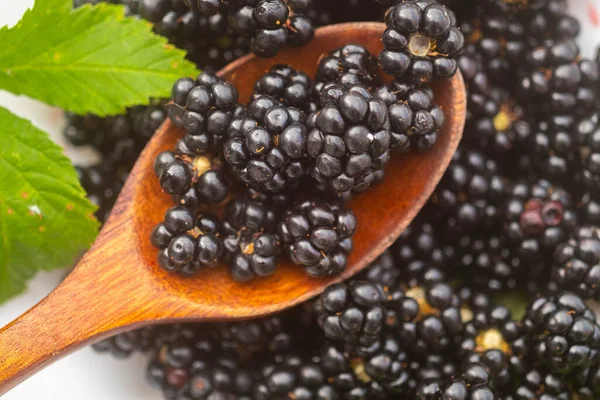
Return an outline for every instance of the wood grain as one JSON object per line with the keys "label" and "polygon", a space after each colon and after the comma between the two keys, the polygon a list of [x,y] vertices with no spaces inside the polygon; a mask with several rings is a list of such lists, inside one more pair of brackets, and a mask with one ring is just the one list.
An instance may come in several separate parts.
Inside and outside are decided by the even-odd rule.
{"label": "wood grain", "polygon": [[[329,284],[348,278],[366,266],[391,244],[408,225],[430,196],[450,161],[461,138],[465,117],[465,90],[461,75],[457,74],[454,78],[435,86],[436,100],[445,111],[446,125],[433,148],[421,154],[395,155],[387,168],[385,182],[353,199],[350,205],[355,211],[358,221],[354,252],[350,256],[348,269],[338,278],[317,280],[307,277],[300,267],[282,262],[274,276],[242,284],[231,281],[226,266],[204,271],[196,278],[184,278],[169,274],[156,265],[157,251],[149,243],[149,235],[154,225],[161,221],[166,210],[172,205],[168,196],[161,194],[152,166],[155,156],[162,151],[171,148],[182,133],[167,121],[158,131],[141,154],[108,220],[95,243],[68,278],[52,293],[33,308],[0,331],[0,395],[46,365],[78,348],[116,333],[146,324],[166,322],[248,318],[275,312],[292,306],[320,293]],[[238,87],[243,102],[247,101],[258,78],[275,64],[286,63],[313,76],[320,56],[348,43],[360,43],[376,54],[381,50],[380,36],[385,25],[377,23],[357,23],[330,26],[317,30],[315,40],[305,47],[285,50],[276,59],[260,59],[250,56],[241,58],[219,73]]]}

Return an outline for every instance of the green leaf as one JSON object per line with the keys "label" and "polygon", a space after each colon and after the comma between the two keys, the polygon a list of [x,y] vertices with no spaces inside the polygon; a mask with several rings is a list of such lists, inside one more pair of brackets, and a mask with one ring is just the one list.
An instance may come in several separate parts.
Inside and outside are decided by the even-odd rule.
{"label": "green leaf", "polygon": [[[19,94],[23,94],[79,114],[90,113],[101,115],[116,114],[124,111],[125,107],[148,102],[149,97],[168,97],[173,82],[180,77],[196,75],[196,70],[193,64],[184,59],[185,53],[171,45],[162,37],[153,33],[151,25],[145,20],[125,16],[124,7],[102,3],[95,6],[88,5],[72,10],[65,10],[60,5],[63,0],[37,0],[33,9],[26,12],[21,21],[12,28],[0,27],[0,88]],[[43,7],[47,3],[55,7]]]}
{"label": "green leaf", "polygon": [[85,197],[85,192],[79,185],[76,173],[70,161],[64,155],[61,148],[50,140],[46,133],[34,127],[29,121],[19,118],[4,109],[0,108],[0,205],[0,303],[25,289],[25,282],[39,270],[47,270],[71,265],[82,250],[91,244],[97,234],[98,224],[93,215],[95,208]]}
{"label": "green leaf", "polygon": [[47,12],[66,11],[70,11],[73,7],[73,0],[35,0],[35,6],[47,10]]}

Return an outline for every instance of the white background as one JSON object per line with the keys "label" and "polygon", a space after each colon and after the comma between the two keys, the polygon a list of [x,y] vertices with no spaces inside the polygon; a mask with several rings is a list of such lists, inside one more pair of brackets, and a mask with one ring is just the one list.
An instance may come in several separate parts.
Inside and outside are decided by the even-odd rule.
{"label": "white background", "polygon": [[[118,360],[106,355],[99,355],[88,348],[79,351],[57,362],[28,380],[4,396],[5,400],[51,400],[55,399],[68,400],[159,400],[163,397],[156,390],[149,387],[144,380],[146,362],[144,357],[136,356],[127,360]],[[32,120],[38,126],[51,134],[56,141],[62,144],[61,132],[64,121],[62,111],[22,97],[17,97],[0,91],[0,106],[5,107],[21,116]],[[31,281],[26,292],[0,307],[0,326],[4,325],[32,306],[50,292],[64,276],[65,271],[56,271],[51,273],[41,273]],[[600,12],[600,0],[570,0],[572,12],[578,15],[584,28],[580,43],[585,56],[595,56],[594,46],[600,41],[600,27],[592,22],[600,19],[600,14],[594,15],[594,4]],[[26,9],[34,4],[34,0],[0,0],[0,26],[15,24]],[[92,151],[77,151],[67,148],[66,153],[71,157],[79,161],[91,161],[95,157]]]}

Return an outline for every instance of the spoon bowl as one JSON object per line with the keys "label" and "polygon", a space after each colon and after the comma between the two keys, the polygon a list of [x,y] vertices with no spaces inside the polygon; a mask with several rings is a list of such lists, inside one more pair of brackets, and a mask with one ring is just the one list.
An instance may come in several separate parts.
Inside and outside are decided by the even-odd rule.
{"label": "spoon bowl", "polygon": [[[356,274],[381,254],[404,230],[429,198],[450,162],[462,135],[466,108],[464,83],[459,72],[454,78],[435,85],[436,103],[445,111],[446,123],[433,147],[425,152],[393,156],[387,168],[384,182],[354,197],[349,204],[357,216],[358,228],[354,238],[354,249],[349,257],[347,269],[339,276],[328,279],[309,278],[301,268],[283,260],[274,275],[244,283],[233,282],[226,265],[204,270],[194,278],[185,278],[163,271],[156,263],[158,251],[150,244],[149,236],[154,226],[162,221],[165,211],[174,204],[169,196],[162,193],[152,166],[156,156],[161,152],[172,148],[183,133],[167,120],[158,130],[140,156],[109,218],[96,241],[74,270],[57,289],[33,308],[0,331],[0,395],[47,364],[77,348],[119,332],[147,324],[186,321],[238,319],[255,317],[286,309],[319,294],[329,285]],[[285,63],[314,77],[319,57],[348,43],[360,44],[376,55],[382,48],[380,37],[386,25],[379,23],[351,23],[318,28],[314,41],[303,47],[284,50],[274,59],[262,59],[251,56],[241,58],[220,71],[219,75],[237,86],[242,104],[247,103],[256,81],[274,65]]]}

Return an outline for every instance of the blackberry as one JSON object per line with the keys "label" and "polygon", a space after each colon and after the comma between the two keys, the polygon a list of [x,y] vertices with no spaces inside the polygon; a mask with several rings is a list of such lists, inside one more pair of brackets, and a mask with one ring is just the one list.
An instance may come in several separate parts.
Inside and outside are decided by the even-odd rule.
{"label": "blackberry", "polygon": [[274,209],[267,210],[265,206],[253,200],[235,199],[226,205],[225,220],[222,230],[225,249],[225,258],[229,265],[232,276],[236,281],[246,281],[258,276],[267,276],[273,274],[277,266],[278,258],[281,251],[280,237],[273,231],[277,216]]}
{"label": "blackberry", "polygon": [[526,54],[526,61],[520,72],[520,81],[518,87],[518,94],[524,103],[533,105],[530,115],[539,115],[541,119],[548,114],[584,115],[592,111],[597,100],[594,88],[600,74],[596,62],[580,58],[579,49],[573,40],[562,40],[560,41],[551,41],[533,49]]}
{"label": "blackberry", "polygon": [[519,16],[524,22],[527,32],[528,41],[535,44],[546,40],[569,39],[573,39],[579,34],[580,28],[579,21],[568,14],[567,11],[568,6],[566,0],[536,0],[523,9]]}
{"label": "blackberry", "polygon": [[514,154],[521,154],[533,134],[531,124],[526,117],[525,111],[514,96],[500,85],[490,81],[490,74],[482,70],[481,61],[477,59],[478,55],[466,51],[459,59],[459,66],[463,74],[467,88],[467,115],[464,133],[464,142],[491,155],[510,169]]}
{"label": "blackberry", "polygon": [[465,37],[464,53],[459,58],[459,66],[463,67],[461,60],[465,54],[474,55],[482,65],[483,72],[497,85],[506,85],[506,81],[512,84],[516,81],[516,68],[522,60],[528,46],[524,23],[512,13],[484,13],[473,20],[461,24],[460,29]]}
{"label": "blackberry", "polygon": [[315,90],[317,96],[320,96],[321,91],[330,84],[338,84],[344,87],[361,84],[370,87],[376,85],[379,81],[377,74],[377,63],[374,57],[367,49],[360,45],[354,44],[349,44],[333,51],[328,55],[320,59],[318,64],[316,77]]}
{"label": "blackberry", "polygon": [[326,337],[332,340],[344,342],[350,344],[357,344],[365,346],[371,345],[379,339],[384,323],[384,311],[382,305],[383,301],[380,289],[374,284],[364,281],[355,280],[346,285],[342,283],[330,286],[319,298],[316,304],[319,323],[323,330]]}
{"label": "blackberry", "polygon": [[439,227],[433,225],[420,215],[405,230],[399,237],[391,248],[396,264],[405,270],[414,270],[409,266],[412,264],[424,264],[429,267],[434,267],[442,269],[446,269],[454,264],[456,255],[454,247],[449,245],[443,239]]}
{"label": "blackberry", "polygon": [[600,202],[597,201],[595,196],[588,192],[582,194],[576,205],[578,215],[581,220],[596,225],[600,224]]}
{"label": "blackberry", "polygon": [[353,248],[352,237],[356,229],[357,222],[354,213],[334,201],[305,200],[296,203],[284,212],[278,224],[278,232],[288,256],[295,264],[304,266],[306,272],[313,277],[321,277],[329,275],[337,275],[343,271],[347,263],[347,256]]}
{"label": "blackberry", "polygon": [[335,389],[327,381],[325,374],[320,366],[316,363],[310,360],[305,360],[301,357],[293,354],[287,354],[279,359],[271,360],[262,365],[252,399],[258,400],[274,400],[297,399],[324,398],[334,398],[335,394]]}
{"label": "blackberry", "polygon": [[390,134],[386,126],[387,110],[383,102],[374,98],[360,86],[352,86],[336,99],[330,99],[314,116],[315,125],[308,135],[306,145],[308,154],[313,161],[311,176],[324,188],[335,193],[366,190],[376,178],[376,173],[382,170],[389,161]]}
{"label": "blackberry", "polygon": [[522,377],[518,386],[514,391],[513,398],[526,400],[541,399],[551,399],[566,400],[571,399],[571,392],[569,388],[568,381],[563,377],[547,372],[545,367],[531,369],[522,374]]}
{"label": "blackberry", "polygon": [[62,134],[68,142],[75,146],[89,145],[96,150],[105,158],[116,164],[120,164],[130,169],[145,144],[166,118],[166,114],[159,101],[156,105],[130,107],[125,114],[102,117],[90,114],[86,115],[81,115],[66,113],[67,125]]}
{"label": "blackberry", "polygon": [[500,208],[504,199],[505,185],[505,179],[502,175],[496,162],[492,159],[480,152],[466,148],[461,148],[455,154],[451,163],[431,198],[428,205],[434,219],[445,225],[446,230],[453,233],[465,233],[474,232],[480,229],[491,229],[499,224],[501,212]]}
{"label": "blackberry", "polygon": [[497,395],[494,388],[494,374],[487,366],[482,363],[469,363],[464,366],[460,377],[446,381],[431,379],[421,382],[416,390],[416,394],[415,398],[419,400],[431,400],[454,399],[462,400],[489,399],[496,399]]}
{"label": "blackberry", "polygon": [[466,283],[474,287],[495,293],[513,290],[523,283],[524,270],[528,266],[520,258],[514,254],[514,249],[505,236],[494,231],[489,233],[462,235],[457,244],[457,271]]}
{"label": "blackberry", "polygon": [[511,243],[515,246],[517,256],[528,262],[547,260],[556,246],[567,239],[577,222],[577,217],[572,207],[571,197],[564,189],[545,180],[540,180],[534,183],[522,182],[517,182],[512,185],[509,196],[503,211],[504,226],[503,230]]}
{"label": "blackberry", "polygon": [[252,398],[252,389],[254,381],[251,373],[242,368],[238,355],[232,352],[223,351],[218,343],[206,335],[201,335],[192,327],[181,327],[175,336],[164,343],[157,349],[147,369],[147,375],[149,382],[162,390],[167,399],[190,399],[234,398],[242,400],[248,400]]}
{"label": "blackberry", "polygon": [[229,128],[227,141],[224,146],[224,158],[231,165],[234,175],[245,184],[269,192],[280,192],[296,183],[305,176],[307,168],[306,144],[308,132],[304,122],[303,112],[297,113],[295,108],[286,108],[273,98],[265,95],[260,95],[250,102],[247,114],[234,120]]}
{"label": "blackberry", "polygon": [[532,345],[531,358],[535,365],[545,366],[550,372],[562,375],[596,365],[598,361],[598,351],[600,347],[600,326],[597,325],[594,313],[588,308],[580,297],[570,292],[563,292],[550,297],[539,297],[530,303],[522,324],[532,337]]}
{"label": "blackberry", "polygon": [[512,318],[511,312],[504,306],[491,306],[481,309],[473,309],[473,318],[465,323],[463,337],[460,347],[463,362],[481,362],[486,365],[494,372],[495,380],[495,386],[498,391],[506,394],[510,393],[515,381],[526,372],[528,357],[529,343],[524,330],[520,323]]}
{"label": "blackberry", "polygon": [[563,181],[567,180],[569,176],[574,175],[581,170],[581,163],[579,151],[578,136],[578,130],[586,124],[580,124],[572,115],[559,115],[557,116],[550,116],[537,124],[533,132],[529,146],[529,152],[532,156],[533,167],[537,170],[539,175],[548,179]]}
{"label": "blackberry", "polygon": [[448,380],[460,376],[460,365],[452,354],[433,354],[420,355],[420,357],[412,358],[409,365],[413,379],[415,382],[411,384],[415,390],[419,383],[429,380]]}
{"label": "blackberry", "polygon": [[186,133],[183,140],[187,148],[193,152],[200,155],[213,152],[219,149],[230,122],[236,114],[242,112],[238,105],[238,92],[234,86],[208,73],[202,73],[194,80],[190,78],[181,78],[173,84],[171,100],[167,105],[169,117],[175,125],[185,129]]}
{"label": "blackberry", "polygon": [[567,290],[572,291],[585,299],[600,299],[600,230],[595,226],[588,225],[586,226],[577,226],[569,240],[559,245],[554,252],[552,274],[552,284],[561,290]]}
{"label": "blackberry", "polygon": [[312,84],[311,80],[307,75],[300,71],[295,70],[289,66],[285,65],[276,65],[256,82],[253,97],[255,98],[261,95],[268,95],[276,99],[285,106],[295,107],[309,113],[316,111],[316,105],[312,98]]}
{"label": "blackberry", "polygon": [[580,140],[584,146],[583,150],[587,153],[583,162],[581,175],[583,182],[589,191],[596,195],[600,193],[600,128],[598,125],[598,114],[594,114],[591,118],[585,119],[580,122],[576,132],[581,136]]}
{"label": "blackberry", "polygon": [[390,126],[391,144],[392,149],[396,148],[405,151],[411,149],[424,150],[430,148],[437,140],[439,130],[444,126],[445,118],[441,107],[434,103],[434,94],[431,88],[426,85],[417,86],[413,84],[404,82],[396,79],[392,84],[379,87],[374,91],[374,97],[384,102],[387,106]]}
{"label": "blackberry", "polygon": [[[314,27],[312,21],[305,15],[313,8],[312,1],[291,1],[287,3],[282,0],[251,0],[247,1],[234,1],[227,3],[221,3],[220,14],[215,15],[228,15],[228,24],[240,35],[251,38],[251,49],[258,57],[274,57],[285,45],[300,46],[306,44],[311,41],[314,36]],[[208,13],[213,13],[217,11],[213,4]]]}
{"label": "blackberry", "polygon": [[[155,160],[154,169],[163,190],[174,196],[175,202],[196,210],[201,204],[217,204],[225,200],[229,194],[229,180],[222,170],[222,162],[218,159],[211,159],[204,155],[196,155],[185,147],[183,139],[180,139],[176,148],[180,154],[169,152],[160,153]],[[186,153],[181,153],[183,143]]]}
{"label": "blackberry", "polygon": [[152,349],[158,328],[150,326],[116,335],[107,339],[101,341],[92,345],[92,348],[99,353],[108,353],[117,358],[126,358],[135,352],[146,352]]}
{"label": "blackberry", "polygon": [[383,253],[373,262],[367,267],[361,275],[362,279],[373,284],[385,293],[390,287],[393,287],[400,277],[402,271],[397,266],[391,251],[388,249]]}
{"label": "blackberry", "polygon": [[239,251],[235,253],[238,249],[228,249],[228,257],[232,257],[230,264],[230,270],[235,281],[246,281],[251,279],[256,276],[265,276],[272,275],[277,267],[278,257],[280,253],[280,245],[278,236],[276,234],[263,232],[258,232],[249,236],[244,236],[238,241]]}
{"label": "blackberry", "polygon": [[367,384],[367,392],[375,398],[378,396],[384,398],[388,398],[392,396],[405,396],[413,394],[416,384],[416,380],[412,377],[409,364],[411,360],[406,343],[400,337],[390,334],[384,334],[381,339],[371,346],[357,349],[354,353],[349,354],[350,361],[356,376]]}
{"label": "blackberry", "polygon": [[114,165],[104,159],[100,164],[84,167],[75,166],[81,184],[87,194],[88,199],[98,207],[94,215],[100,222],[104,223],[108,217],[119,193],[123,186],[128,172],[122,173],[114,170]]}
{"label": "blackberry", "polygon": [[284,328],[284,315],[277,314],[272,316],[263,317],[245,321],[218,324],[215,328],[215,336],[224,348],[231,349],[244,356],[248,356],[264,350],[275,337],[283,332]]}
{"label": "blackberry", "polygon": [[345,399],[363,399],[367,398],[379,399],[381,394],[382,389],[378,384],[371,382],[369,383],[363,382],[371,379],[364,374],[363,365],[354,363],[355,367],[353,367],[352,356],[339,349],[336,345],[327,342],[320,351],[318,361],[320,365],[327,377],[327,380],[337,392],[338,395]]}
{"label": "blackberry", "polygon": [[435,1],[404,1],[390,9],[386,15],[386,22],[387,28],[382,37],[384,49],[379,56],[379,63],[385,73],[394,77],[403,76],[415,83],[428,82],[434,78],[443,79],[452,77],[458,69],[456,57],[462,49],[464,42],[464,36],[456,26],[456,19],[454,13]]}
{"label": "blackberry", "polygon": [[434,352],[439,353],[449,350],[453,346],[459,343],[463,329],[463,323],[460,308],[460,300],[450,285],[442,281],[420,282],[410,287],[401,282],[389,291],[386,304],[386,323],[393,332],[397,332],[398,337],[405,345],[407,350],[416,355]]}
{"label": "blackberry", "polygon": [[176,271],[183,275],[193,275],[204,267],[214,267],[220,260],[223,253],[223,242],[219,235],[220,221],[214,216],[207,213],[200,213],[197,217],[187,208],[183,206],[175,206],[166,211],[164,221],[156,226],[151,235],[151,244],[160,250],[158,258],[159,266],[168,271]]}

